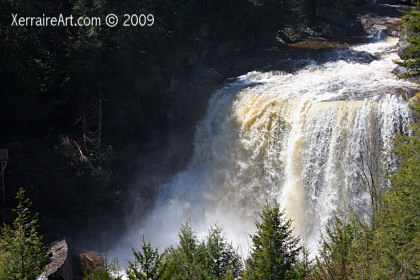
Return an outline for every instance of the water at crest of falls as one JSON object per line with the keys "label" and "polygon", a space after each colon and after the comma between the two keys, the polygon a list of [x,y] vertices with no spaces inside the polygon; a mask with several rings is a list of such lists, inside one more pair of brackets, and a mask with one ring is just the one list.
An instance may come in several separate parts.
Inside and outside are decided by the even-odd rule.
{"label": "water at crest of falls", "polygon": [[[254,71],[240,77],[234,82],[216,91],[210,99],[206,116],[197,126],[194,144],[194,153],[186,169],[178,174],[169,182],[161,187],[154,209],[140,228],[129,236],[131,246],[138,247],[142,236],[160,249],[177,242],[180,225],[190,218],[193,228],[198,231],[200,237],[205,236],[210,226],[216,223],[223,226],[229,240],[238,246],[241,253],[248,254],[250,245],[249,235],[254,232],[257,214],[266,201],[277,200],[293,221],[294,231],[314,254],[317,250],[320,233],[331,217],[344,205],[351,206],[362,214],[368,212],[370,200],[362,180],[362,172],[375,171],[382,166],[390,166],[394,164],[390,154],[381,150],[391,149],[391,137],[396,130],[406,132],[410,114],[407,104],[398,93],[415,88],[414,84],[396,78],[391,72],[395,65],[392,61],[398,58],[395,52],[397,40],[393,40],[362,45],[345,50],[334,50],[329,53],[330,59],[324,62],[309,59],[283,60],[296,70],[291,73]],[[376,59],[366,61],[373,54]]]}

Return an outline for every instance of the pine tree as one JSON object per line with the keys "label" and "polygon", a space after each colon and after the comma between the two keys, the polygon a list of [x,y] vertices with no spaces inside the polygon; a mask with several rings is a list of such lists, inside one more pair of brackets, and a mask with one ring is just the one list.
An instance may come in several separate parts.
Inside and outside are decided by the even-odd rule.
{"label": "pine tree", "polygon": [[159,254],[157,247],[153,249],[150,243],[146,243],[144,239],[140,250],[132,249],[134,258],[134,262],[130,262],[128,267],[127,274],[129,280],[153,280],[160,279],[164,265],[163,260],[164,255]]}
{"label": "pine tree", "polygon": [[165,254],[165,271],[161,279],[187,279],[191,280],[202,279],[206,279],[205,274],[205,268],[204,261],[205,255],[204,248],[199,243],[195,232],[191,227],[190,221],[187,221],[181,228],[179,235],[179,243],[177,247],[170,247]]}
{"label": "pine tree", "polygon": [[400,62],[396,62],[400,65],[406,67],[409,71],[403,74],[402,77],[405,78],[418,76],[420,73],[420,1],[417,1],[417,5],[413,9],[411,12],[406,12],[403,18],[404,24],[404,40],[406,40],[408,44],[407,50],[404,52],[403,57],[404,61]]}
{"label": "pine tree", "polygon": [[241,258],[237,252],[236,252],[231,244],[227,242],[223,234],[222,228],[217,226],[213,226],[209,231],[209,233],[204,243],[201,245],[205,247],[205,265],[207,273],[207,279],[235,279],[240,276],[242,267]]}
{"label": "pine tree", "polygon": [[352,246],[355,239],[355,230],[352,222],[350,222],[346,214],[344,214],[335,216],[330,226],[326,226],[326,231],[322,238],[321,243],[323,247],[316,258],[316,262],[315,269],[312,275],[312,279],[326,280],[343,279],[343,280],[352,279],[348,277],[352,274],[352,269],[350,268],[353,264],[354,252]]}
{"label": "pine tree", "polygon": [[17,194],[18,206],[13,210],[16,216],[12,226],[4,225],[1,231],[0,248],[0,252],[2,257],[0,269],[0,274],[3,280],[33,280],[37,278],[41,272],[45,263],[47,257],[46,250],[42,242],[42,237],[38,232],[38,214],[32,215],[30,209],[32,205],[31,201],[25,197],[25,192],[22,187]]}
{"label": "pine tree", "polygon": [[388,177],[391,182],[391,188],[383,195],[381,203],[381,210],[375,218],[375,223],[377,227],[375,230],[374,247],[382,249],[378,254],[380,269],[387,272],[382,274],[378,278],[391,275],[396,278],[403,277],[406,279],[415,279],[418,274],[420,262],[420,256],[419,252],[420,244],[420,217],[419,213],[420,205],[420,103],[418,97],[415,97],[412,104],[414,121],[411,125],[411,135],[399,135],[394,138],[394,147],[393,151],[399,161],[399,166],[396,172],[390,171]]}
{"label": "pine tree", "polygon": [[419,273],[420,256],[419,252],[420,244],[420,217],[418,213],[420,204],[420,102],[414,98],[412,106],[413,110],[414,121],[411,126],[411,135],[397,135],[394,139],[394,147],[393,152],[399,160],[399,166],[397,170],[389,170],[387,177],[391,183],[390,189],[384,189],[380,195],[376,194],[378,202],[378,209],[371,214],[369,222],[360,217],[348,211],[335,218],[331,226],[327,228],[321,251],[311,272],[306,279],[324,280],[329,279],[370,279],[374,280],[391,279],[418,279]]}
{"label": "pine tree", "polygon": [[116,257],[112,259],[112,262],[108,261],[108,257],[106,255],[101,262],[97,263],[94,262],[89,264],[85,267],[82,267],[83,274],[84,276],[83,280],[123,280],[121,273],[119,271],[118,259]]}
{"label": "pine tree", "polygon": [[296,262],[301,248],[298,244],[298,239],[294,238],[292,234],[291,221],[284,218],[284,212],[280,210],[279,206],[276,202],[273,206],[267,204],[260,215],[261,221],[256,223],[257,231],[252,237],[253,246],[251,255],[246,262],[246,269],[244,275],[244,279],[258,279],[265,280],[286,279],[293,278],[293,266]]}

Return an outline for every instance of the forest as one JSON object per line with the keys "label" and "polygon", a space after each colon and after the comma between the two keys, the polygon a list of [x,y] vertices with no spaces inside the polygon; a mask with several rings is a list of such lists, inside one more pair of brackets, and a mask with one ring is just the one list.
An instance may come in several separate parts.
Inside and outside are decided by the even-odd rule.
{"label": "forest", "polygon": [[[213,91],[234,77],[252,70],[264,59],[291,52],[290,46],[306,38],[323,37],[321,41],[347,45],[367,34],[334,25],[335,19],[320,22],[322,7],[332,8],[337,13],[375,1],[331,0],[213,0],[136,0],[120,1],[98,0],[17,1],[0,0],[0,110],[2,122],[0,134],[0,149],[8,148],[10,161],[2,174],[4,192],[0,212],[0,280],[36,280],[44,270],[49,258],[48,247],[51,241],[66,238],[70,246],[100,250],[115,242],[128,226],[151,212],[160,187],[186,166],[193,153],[196,123],[204,117],[208,101]],[[312,256],[294,233],[292,222],[277,202],[268,201],[258,214],[248,256],[243,256],[227,237],[223,226],[214,223],[204,238],[200,238],[189,218],[179,227],[178,242],[165,248],[157,247],[144,237],[137,247],[132,248],[132,256],[126,267],[120,267],[123,261],[105,253],[99,260],[80,264],[81,280],[144,279],[416,279],[420,276],[419,196],[420,192],[420,97],[418,93],[413,96],[402,96],[408,101],[411,111],[410,133],[393,134],[391,154],[398,160],[397,168],[384,168],[370,177],[361,179],[371,202],[367,219],[360,216],[355,208],[343,207],[332,219],[321,236],[318,255]],[[11,26],[13,13],[31,16],[49,16],[64,15],[105,17],[109,14],[150,14],[155,18],[152,26],[121,26],[59,27]],[[403,67],[398,79],[418,83],[420,56],[420,5],[418,1],[395,1],[408,6],[411,11],[401,11],[403,26],[399,37],[407,46],[394,65]],[[340,30],[355,32],[350,39],[339,36]],[[228,65],[233,61],[240,62],[235,66]]]}

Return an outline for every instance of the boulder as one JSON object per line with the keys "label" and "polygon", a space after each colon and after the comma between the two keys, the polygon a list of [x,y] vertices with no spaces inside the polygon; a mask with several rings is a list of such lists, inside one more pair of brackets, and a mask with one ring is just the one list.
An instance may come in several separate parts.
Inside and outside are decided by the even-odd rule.
{"label": "boulder", "polygon": [[323,36],[327,38],[334,39],[342,39],[345,37],[346,33],[346,31],[342,28],[336,25],[325,22],[321,22],[319,25],[320,31]]}
{"label": "boulder", "polygon": [[363,52],[357,52],[357,56],[354,57],[353,60],[358,62],[359,63],[369,63],[373,62],[373,61],[378,59],[379,58],[369,52],[365,52],[361,51]]}
{"label": "boulder", "polygon": [[63,241],[57,241],[52,243],[48,251],[51,256],[49,259],[49,264],[45,268],[43,273],[39,276],[37,280],[73,280],[73,269],[71,259],[69,255],[68,247],[66,241],[62,240]]}
{"label": "boulder", "polygon": [[370,33],[373,38],[377,40],[384,40],[388,37],[389,33],[388,28],[382,25],[380,25],[374,24],[370,29]]}
{"label": "boulder", "polygon": [[398,43],[398,56],[402,59],[404,59],[406,55],[409,45],[409,44],[406,39],[401,39]]}
{"label": "boulder", "polygon": [[400,76],[407,72],[407,69],[405,67],[401,66],[396,66],[392,71],[392,73],[396,75],[396,76]]}
{"label": "boulder", "polygon": [[287,44],[294,43],[300,41],[305,38],[315,35],[314,31],[307,27],[293,26],[287,26],[277,32],[277,39],[281,42]]}

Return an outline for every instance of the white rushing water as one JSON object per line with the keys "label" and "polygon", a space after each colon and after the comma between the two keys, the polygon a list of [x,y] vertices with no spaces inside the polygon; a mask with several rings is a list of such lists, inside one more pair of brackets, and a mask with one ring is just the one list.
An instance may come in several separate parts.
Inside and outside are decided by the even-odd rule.
{"label": "white rushing water", "polygon": [[316,250],[321,230],[341,206],[348,205],[356,209],[362,214],[368,212],[370,201],[360,173],[395,164],[389,154],[381,151],[391,148],[391,137],[395,131],[407,132],[410,112],[401,94],[417,85],[396,78],[391,72],[395,65],[392,61],[398,58],[395,52],[397,40],[392,39],[385,42],[378,42],[330,52],[331,61],[321,62],[310,59],[286,60],[296,71],[289,73],[276,71],[268,72],[250,72],[215,92],[210,100],[206,116],[197,126],[194,144],[194,153],[186,169],[175,176],[169,183],[162,185],[154,209],[142,226],[128,237],[130,245],[137,247],[142,236],[161,248],[176,243],[180,226],[188,217],[200,236],[206,234],[209,227],[215,223],[222,225],[229,239],[246,255],[250,245],[249,234],[253,233],[258,211],[266,201],[277,200],[293,223],[295,232],[314,254]]}

